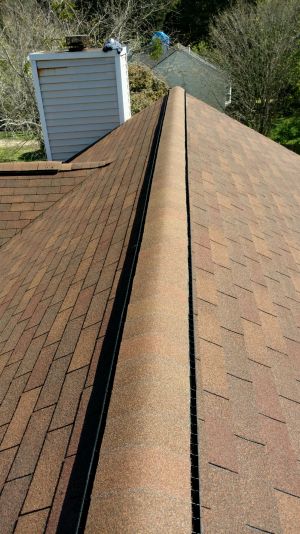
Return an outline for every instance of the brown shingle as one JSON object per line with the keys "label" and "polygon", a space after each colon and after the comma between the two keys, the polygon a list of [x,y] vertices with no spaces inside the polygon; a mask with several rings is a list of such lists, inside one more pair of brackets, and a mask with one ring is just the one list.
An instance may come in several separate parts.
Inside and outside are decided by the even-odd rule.
{"label": "brown shingle", "polygon": [[45,509],[24,515],[20,517],[17,523],[15,530],[15,534],[32,534],[33,531],[36,534],[42,534],[45,530],[47,519],[50,510]]}
{"label": "brown shingle", "polygon": [[238,438],[236,440],[236,447],[238,458],[238,469],[240,477],[240,486],[242,506],[245,510],[245,516],[246,524],[263,531],[272,532],[282,532],[276,503],[271,482],[266,458],[265,447],[259,444],[251,442]]}
{"label": "brown shingle", "polygon": [[54,409],[51,405],[49,408],[42,409],[33,413],[25,432],[20,446],[13,465],[9,475],[9,479],[17,478],[29,474],[33,473],[46,435]]}
{"label": "brown shingle", "polygon": [[221,345],[221,331],[219,322],[217,314],[218,310],[217,306],[202,300],[203,299],[199,299],[197,303],[197,310],[198,314],[197,321],[197,335],[200,338],[215,344],[217,345]]}
{"label": "brown shingle", "polygon": [[32,328],[24,331],[20,338],[18,343],[13,351],[11,357],[10,355],[9,363],[13,363],[18,361],[22,359],[28,348],[30,344],[35,333],[35,327]]}
{"label": "brown shingle", "polygon": [[[106,290],[93,296],[90,305],[84,324],[84,328],[99,322],[102,321],[106,306],[110,290]],[[99,278],[99,273],[98,276]]]}
{"label": "brown shingle", "polygon": [[283,531],[292,534],[298,534],[300,527],[300,499],[296,497],[282,492],[276,491],[276,497],[280,518],[281,523]]}
{"label": "brown shingle", "polygon": [[58,402],[59,397],[60,393],[70,361],[71,356],[66,356],[52,362],[48,374],[41,392],[36,406],[36,410],[52,405]]}
{"label": "brown shingle", "polygon": [[62,468],[52,505],[50,510],[50,514],[47,526],[46,532],[56,532],[58,525],[63,504],[68,485],[72,472],[75,457],[72,456],[65,459]]}
{"label": "brown shingle", "polygon": [[10,423],[7,430],[1,445],[0,449],[4,449],[12,447],[20,443],[23,437],[24,433],[40,392],[40,388],[36,388],[22,394],[20,400]]}
{"label": "brown shingle", "polygon": [[300,456],[300,404],[291,400],[285,399],[287,398],[280,397],[280,403],[283,415],[284,420],[286,421],[289,435],[290,441],[295,453],[297,460],[299,460]]}
{"label": "brown shingle", "polygon": [[[190,512],[190,457],[181,450],[187,451],[189,446],[188,371],[187,275],[187,240],[185,210],[184,155],[184,107],[183,94],[180,90],[173,92],[169,108],[166,115],[153,179],[152,192],[148,208],[144,234],[122,341],[100,462],[96,475],[86,530],[91,532],[97,522],[107,525],[107,512],[114,503],[114,495],[119,498],[119,491],[126,492],[130,489],[133,494],[141,490],[180,499],[184,518]],[[147,502],[152,508],[145,517],[145,509],[134,520],[132,514],[126,515],[122,507],[115,508],[114,519],[117,530],[154,531],[162,526],[157,521],[157,502],[151,499]],[[166,407],[165,418],[173,411],[184,430],[179,439],[175,439],[171,450],[169,442],[162,437],[160,446],[150,447],[143,441],[137,446],[129,444],[140,437],[165,435],[169,426],[160,419],[155,419],[150,415],[162,404]],[[174,368],[170,367],[166,357],[149,356],[140,352],[141,345],[134,340],[150,338],[166,337],[167,344],[171,338],[181,347],[178,357],[180,364]],[[123,414],[135,413],[144,409],[143,433],[136,424],[137,435],[129,424],[127,433],[121,422]],[[169,532],[174,525],[170,517],[170,501],[161,500],[164,509],[164,531]],[[184,295],[180,307],[168,311],[168,305],[174,296],[173,289],[177,285]],[[114,437],[118,432],[119,425],[124,439],[119,448],[114,451]],[[175,202],[176,210],[169,208],[169,203]],[[174,191],[176,195],[168,195],[166,189]],[[161,205],[156,204],[159,193]],[[190,530],[191,524],[188,520],[186,528]],[[175,122],[177,131],[173,136]],[[153,340],[152,350],[156,347]],[[157,425],[154,431],[152,425]]]}
{"label": "brown shingle", "polygon": [[0,451],[0,493],[2,490],[3,486],[5,482],[15,456],[17,451],[17,447],[14,447]]}
{"label": "brown shingle", "polygon": [[28,380],[25,390],[29,390],[39,386],[43,385],[47,376],[48,372],[56,351],[58,344],[58,342],[49,346],[43,348],[40,353]]}
{"label": "brown shingle", "polygon": [[[299,452],[298,406],[300,365],[296,305],[290,304],[299,300],[296,290],[298,282],[298,267],[292,254],[299,249],[297,222],[299,218],[299,158],[263,137],[220,114],[191,97],[187,97],[187,145],[191,210],[192,235],[193,273],[197,282],[194,286],[194,300],[197,316],[197,353],[202,361],[198,378],[198,398],[203,400],[203,391],[212,361],[205,362],[201,354],[202,338],[215,342],[223,348],[224,369],[228,372],[223,377],[224,387],[229,389],[228,400],[215,396],[216,402],[229,404],[225,427],[220,433],[225,438],[219,442],[217,430],[213,439],[207,422],[214,417],[213,407],[209,407],[204,423],[199,423],[200,448],[205,457],[201,462],[201,502],[206,506],[202,521],[208,532],[256,532],[260,530],[270,532],[296,532],[297,516],[296,504],[299,499],[275,491],[273,486],[298,496],[297,464],[294,454]],[[207,469],[207,457],[215,455],[215,462],[230,468],[230,453],[233,449],[227,437],[236,433],[237,466],[235,475],[224,469]],[[207,251],[203,258],[209,258],[211,250],[214,264],[204,267],[211,273],[210,277],[197,269],[199,260],[198,243]],[[200,297],[213,303],[205,305],[212,313],[206,311]],[[210,288],[216,286],[217,301],[212,296]],[[296,193],[291,197],[287,189],[292,188]],[[199,414],[203,417],[200,400],[198,404]],[[217,340],[216,333],[221,326],[221,336]],[[210,373],[216,381],[219,373]],[[207,439],[210,447],[205,451]],[[294,511],[290,499],[295,501]],[[226,478],[233,479],[225,485]]]}
{"label": "brown shingle", "polygon": [[46,345],[54,343],[60,340],[63,334],[65,328],[68,322],[72,309],[70,308],[65,310],[64,310],[57,314],[54,322],[49,332],[45,343]]}
{"label": "brown shingle", "polygon": [[[7,187],[7,175],[3,174],[4,170],[4,166],[2,163],[1,168],[2,173],[0,177],[0,205],[3,209],[0,214],[0,220],[7,222],[4,230],[0,230],[0,246],[7,242],[10,238],[17,234],[20,228],[24,228],[31,220],[39,216],[42,212],[50,207],[55,202],[62,198],[64,192],[63,188],[68,179],[66,174],[62,172],[55,175],[55,178],[49,181],[48,187],[46,187],[47,179],[47,175],[39,175],[40,182],[33,187],[35,181],[30,175],[30,167],[26,164],[22,164],[21,169],[25,173],[21,181],[18,176],[9,176],[10,185]],[[74,181],[73,186],[68,186],[68,191],[85,178],[84,174],[81,177],[78,171],[79,180]],[[8,165],[8,173],[12,166]]]}
{"label": "brown shingle", "polygon": [[[102,340],[96,344],[99,329],[105,335],[116,291],[115,272],[121,273],[136,210],[136,204],[143,181],[154,133],[161,107],[159,102],[119,129],[100,141],[101,149],[96,145],[78,157],[78,161],[102,160],[104,154],[114,155],[115,161],[106,167],[89,169],[83,172],[74,169],[65,174],[10,176],[6,184],[11,191],[0,191],[0,208],[2,221],[11,221],[8,240],[0,250],[1,281],[0,286],[0,338],[1,364],[0,387],[4,399],[0,411],[5,446],[19,442],[19,450],[5,449],[16,453],[15,457],[5,460],[5,476],[12,482],[30,474],[34,477],[17,529],[43,529],[49,510],[49,525],[56,524],[71,474],[71,461],[61,470],[66,454],[76,454],[90,390],[82,396],[88,371],[88,381],[92,386],[100,355]],[[1,203],[1,195],[12,197],[8,219]],[[19,508],[12,508],[13,524],[18,520]],[[35,398],[36,392],[40,393],[33,413],[34,405],[26,400]],[[74,425],[69,452],[66,447]],[[58,492],[52,506],[52,500],[59,480]],[[45,507],[44,515],[37,509]],[[18,228],[25,225],[21,235]]]}
{"label": "brown shingle", "polygon": [[[124,491],[102,499],[94,504],[94,515],[90,518],[86,528],[87,534],[92,534],[96,531],[102,534],[106,534],[111,529],[112,533],[120,531],[120,523],[119,516],[123,518],[121,528],[123,534],[130,534],[133,532],[147,532],[150,534],[155,534],[160,530],[167,534],[171,534],[175,532],[184,533],[191,531],[191,522],[190,511],[186,503],[181,500],[173,498],[161,493],[154,493],[148,490],[141,491]],[[116,509],[118,510],[118,515],[114,514]],[[101,516],[101,523],[97,520]],[[155,516],[153,516],[153,510],[155,510]]]}
{"label": "brown shingle", "polygon": [[285,423],[262,416],[260,416],[263,440],[266,444],[266,451],[269,461],[270,476],[273,486],[277,489],[291,494],[300,498],[300,475],[297,466],[295,452],[290,444],[287,426]]}
{"label": "brown shingle", "polygon": [[[298,532],[297,517],[298,491],[300,373],[299,252],[299,157],[187,95],[186,108],[183,92],[175,89],[169,97],[161,135],[144,231],[128,310],[86,530],[134,532],[191,532],[191,483],[190,460],[190,388],[189,363],[188,282],[188,236],[186,198],[186,169],[190,202],[193,296],[197,369],[197,396],[200,462],[202,525],[209,532]],[[75,158],[77,163],[113,159],[108,167],[40,176],[0,177],[0,355],[1,435],[7,448],[1,451],[6,483],[2,497],[12,499],[14,505],[7,516],[5,528],[43,530],[49,513],[48,531],[56,529],[69,482],[101,353],[107,342],[107,329],[129,242],[161,103],[155,104]],[[23,514],[17,519],[28,487],[18,488],[29,474],[33,476]],[[32,414],[35,396],[41,388],[36,410]]]}
{"label": "brown shingle", "polygon": [[11,418],[12,418],[21,396],[28,378],[28,374],[26,374],[12,380],[12,381],[8,390],[0,407],[0,426],[10,422]]}
{"label": "brown shingle", "polygon": [[68,322],[61,339],[56,353],[55,358],[60,358],[73,352],[76,346],[84,320],[84,317],[78,317]]}
{"label": "brown shingle", "polygon": [[204,413],[205,423],[201,425],[205,434],[207,446],[207,460],[211,463],[230,470],[237,473],[238,468],[236,446],[234,436],[232,431],[233,427],[230,400],[205,392],[203,397],[204,403]]}
{"label": "brown shingle", "polygon": [[70,364],[69,371],[72,371],[79,368],[90,364],[94,349],[96,340],[99,332],[100,324],[102,323],[97,323],[90,326],[82,329],[79,339]]}
{"label": "brown shingle", "polygon": [[197,374],[201,375],[203,389],[221,396],[221,397],[228,398],[228,387],[224,355],[223,348],[213,343],[200,339],[199,338],[198,349],[198,357],[196,363]]}
{"label": "brown shingle", "polygon": [[73,428],[67,452],[67,456],[72,456],[76,454],[81,433],[87,408],[91,393],[91,386],[84,389],[82,393],[75,422]]}
{"label": "brown shingle", "polygon": [[87,311],[89,307],[92,296],[94,292],[95,286],[90,286],[86,288],[81,290],[74,307],[72,312],[71,319],[78,317],[85,314]]}
{"label": "brown shingle", "polygon": [[77,411],[79,401],[87,373],[87,367],[84,367],[75,371],[69,372],[66,376],[52,420],[50,430],[68,425],[74,422]]}
{"label": "brown shingle", "polygon": [[46,334],[34,338],[31,342],[27,350],[24,354],[17,371],[16,376],[20,376],[33,370],[33,368],[41,350],[46,338]]}
{"label": "brown shingle", "polygon": [[31,482],[22,511],[24,513],[48,507],[51,505],[58,480],[62,464],[65,454],[70,433],[70,427],[65,427],[48,433]]}
{"label": "brown shingle", "polygon": [[6,483],[3,489],[0,499],[0,529],[3,534],[9,534],[13,532],[15,521],[18,516],[24,501],[28,487],[30,483],[30,476],[21,478]]}

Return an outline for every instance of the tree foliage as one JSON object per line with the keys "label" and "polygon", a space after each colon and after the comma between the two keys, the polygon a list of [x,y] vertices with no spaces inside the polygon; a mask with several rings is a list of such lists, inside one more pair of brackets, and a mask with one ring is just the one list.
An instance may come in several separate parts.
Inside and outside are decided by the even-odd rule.
{"label": "tree foliage", "polygon": [[231,0],[180,0],[175,9],[170,12],[166,18],[166,30],[175,35],[181,43],[187,45],[189,44],[194,45],[208,36],[209,24],[212,16],[223,10],[230,5]]}
{"label": "tree foliage", "polygon": [[157,100],[168,92],[168,87],[164,81],[156,76],[149,67],[135,63],[131,63],[128,68],[129,72],[129,80],[131,96],[131,104],[132,114],[137,113]]}
{"label": "tree foliage", "polygon": [[154,21],[174,4],[174,0],[114,0],[88,3],[80,5],[73,0],[2,0],[0,7],[0,127],[6,131],[29,132],[41,138],[41,128],[34,93],[30,64],[28,58],[30,52],[38,50],[54,50],[64,46],[64,39],[66,35],[82,33],[88,33],[93,45],[101,44],[108,37],[112,36],[123,42],[126,41],[130,43],[131,48],[138,47],[140,42],[151,34],[154,28]]}
{"label": "tree foliage", "polygon": [[[271,133],[273,138],[293,148],[298,144],[300,86],[299,82],[300,74],[299,44],[300,38],[300,0],[0,0],[0,129],[31,132],[40,136],[39,119],[35,102],[30,66],[27,56],[33,50],[51,50],[64,46],[64,37],[70,34],[87,33],[93,45],[101,46],[108,37],[115,37],[134,51],[149,43],[154,30],[163,30],[180,39],[182,43],[192,45],[192,49],[211,61],[216,62],[230,75],[233,89],[232,93],[233,101],[228,110],[237,119],[265,134]],[[133,110],[137,111],[165,92],[159,81],[150,80],[150,73],[135,66],[131,70],[131,85]],[[154,55],[161,53],[155,42],[152,46]]]}
{"label": "tree foliage", "polygon": [[292,73],[290,84],[285,89],[281,104],[279,111],[279,117],[275,119],[270,132],[270,137],[276,141],[300,154],[300,50],[298,56],[298,61],[295,69]]}
{"label": "tree foliage", "polygon": [[99,28],[99,39],[103,40],[109,37],[114,37],[121,41],[130,43],[131,48],[137,48],[143,43],[147,42],[154,31],[162,28],[166,15],[175,8],[179,0],[81,0],[77,0],[76,4],[81,11],[88,15],[90,20],[101,19],[101,24]]}
{"label": "tree foliage", "polygon": [[36,0],[4,0],[1,5],[0,14],[0,127],[6,131],[31,132],[40,138],[41,132],[39,118],[35,98],[30,64],[28,58],[29,53],[36,50],[49,50],[59,48],[64,42],[65,35],[78,29],[78,20],[62,21],[52,9],[50,3],[47,10]]}
{"label": "tree foliage", "polygon": [[238,119],[257,130],[265,135],[269,133],[273,120],[278,115],[286,89],[290,84],[295,69],[299,47],[299,40],[300,4],[298,0],[269,0],[259,1],[255,6],[239,0],[236,4],[216,17],[210,28],[210,37],[215,53],[215,58],[226,72],[230,75],[232,84],[232,104],[229,110]]}

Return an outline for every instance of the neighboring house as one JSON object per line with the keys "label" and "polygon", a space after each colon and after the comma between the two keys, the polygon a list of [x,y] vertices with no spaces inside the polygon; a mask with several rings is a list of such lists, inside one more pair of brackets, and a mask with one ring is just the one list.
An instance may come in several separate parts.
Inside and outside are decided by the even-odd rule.
{"label": "neighboring house", "polygon": [[217,67],[195,53],[190,49],[179,44],[171,47],[157,60],[152,60],[150,56],[146,53],[135,54],[131,57],[131,61],[144,63],[151,67],[155,73],[164,79],[170,87],[180,86],[185,89],[188,93],[219,110],[224,111],[225,107],[231,102],[231,86],[228,77]]}
{"label": "neighboring house", "polygon": [[290,534],[300,532],[300,349],[299,293],[300,289],[300,157],[176,88],[165,98],[129,120],[66,164],[46,162],[0,166],[0,235],[4,241],[0,249],[0,395],[0,534],[16,533],[165,534],[271,532]]}

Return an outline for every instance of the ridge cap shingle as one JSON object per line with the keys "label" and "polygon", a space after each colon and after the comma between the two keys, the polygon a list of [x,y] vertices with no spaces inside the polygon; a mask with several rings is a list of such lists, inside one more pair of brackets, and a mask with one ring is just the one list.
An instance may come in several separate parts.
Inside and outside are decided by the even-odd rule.
{"label": "ridge cap shingle", "polygon": [[[192,523],[191,500],[190,429],[190,409],[188,304],[188,245],[185,174],[185,111],[184,92],[180,87],[170,91],[157,155],[142,241],[122,338],[106,426],[93,488],[86,527],[86,533],[116,531],[131,532],[154,531],[157,524],[157,531],[171,528],[175,531],[190,532]],[[172,367],[164,357],[164,352],[172,352],[180,366]],[[175,291],[181,303],[171,313],[167,311]],[[163,420],[159,416],[163,405],[170,407]],[[148,491],[142,494],[136,494],[131,490],[144,488]],[[121,444],[117,452],[112,451],[116,440]],[[149,408],[141,419],[139,415],[141,408]],[[174,513],[174,499],[178,499],[177,513]],[[163,497],[157,500],[157,492],[162,492]],[[144,354],[142,366],[138,357]],[[147,337],[147,350],[143,343]],[[174,418],[180,423],[174,426]]]}

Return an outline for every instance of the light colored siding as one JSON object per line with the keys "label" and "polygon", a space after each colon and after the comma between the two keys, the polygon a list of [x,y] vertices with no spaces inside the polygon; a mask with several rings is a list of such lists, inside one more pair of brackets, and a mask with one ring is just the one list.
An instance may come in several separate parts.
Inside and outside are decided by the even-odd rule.
{"label": "light colored siding", "polygon": [[[99,138],[99,135],[95,137],[91,136],[86,136],[83,141],[82,137],[69,139],[69,138],[63,140],[57,139],[56,139],[52,141],[52,145],[53,149],[57,148],[61,150],[65,149],[69,149],[75,146],[76,148],[75,155],[78,151],[77,147],[80,146],[88,146],[93,143],[93,142]],[[99,131],[100,134],[105,135],[106,131]]]}
{"label": "light colored siding", "polygon": [[[80,59],[77,58],[73,59],[71,57],[68,59],[60,59],[57,53],[57,58],[53,60],[45,60],[40,59],[38,62],[38,67],[39,71],[44,68],[46,69],[51,68],[74,67],[82,67],[91,66],[95,67],[95,63],[97,63],[98,57],[90,57],[92,58],[87,57]],[[108,65],[114,65],[114,60],[115,62],[114,56],[108,55],[105,57],[101,57],[101,64]]]}
{"label": "light colored siding", "polygon": [[[59,148],[56,148],[54,154],[55,152],[55,160],[58,161],[65,161],[73,157],[73,149],[69,147],[65,147],[63,151],[60,151]],[[82,148],[78,147],[75,147],[78,149],[77,152],[78,153],[86,148],[86,144],[82,145]]]}
{"label": "light colored siding", "polygon": [[125,121],[129,118],[131,117],[131,109],[130,94],[129,81],[128,72],[127,57],[123,55],[120,59],[120,68],[122,89],[123,95],[123,99],[125,103],[124,108],[124,119]]}
{"label": "light colored siding", "polygon": [[[71,102],[71,103],[67,100],[64,104],[60,103],[61,104],[49,104],[44,106],[45,114],[52,114],[50,115],[56,114],[61,115],[63,111],[66,114],[70,112],[77,111],[78,113],[85,112],[89,112],[91,108],[91,102]],[[98,102],[95,98],[95,103],[93,100],[93,110],[97,113],[98,111],[105,112],[109,113],[114,110],[118,115],[118,109],[116,103],[111,103],[109,106],[107,102]]]}
{"label": "light colored siding", "polygon": [[47,95],[46,98],[44,94],[44,106],[46,110],[48,106],[55,106],[58,110],[63,106],[76,106],[79,104],[83,104],[87,105],[94,104],[107,106],[108,101],[113,105],[118,106],[115,96],[111,91],[101,91],[101,99],[93,90],[92,93],[87,100],[86,91],[84,94],[81,92],[74,96],[70,100],[70,96],[66,96],[59,92],[59,101],[56,96],[52,96],[52,93]]}
{"label": "light colored siding", "polygon": [[[39,75],[40,79],[45,78],[51,78],[56,76],[58,77],[67,75],[69,76],[78,74],[78,72],[84,74],[89,75],[95,73],[95,65],[92,64],[90,65],[81,64],[79,67],[79,65],[66,67],[60,66],[57,68],[50,67],[46,68],[39,68]],[[108,73],[114,73],[114,62],[104,63],[97,66],[97,72]]]}
{"label": "light colored siding", "polygon": [[60,110],[52,111],[51,107],[46,109],[45,110],[45,115],[48,121],[57,119],[56,118],[60,119],[61,117],[66,118],[74,118],[74,111],[76,111],[76,118],[85,117],[104,117],[113,115],[115,111],[115,116],[118,117],[118,111],[117,107],[107,106],[94,106],[92,111],[89,106],[78,105],[77,107],[73,106],[73,110],[71,105],[70,107],[65,106]]}
{"label": "light colored siding", "polygon": [[114,125],[108,128],[102,127],[94,130],[84,131],[77,131],[73,133],[75,134],[70,136],[70,132],[56,132],[49,136],[50,141],[52,147],[57,146],[71,146],[77,144],[79,138],[82,143],[86,142],[88,147],[91,142],[96,141],[108,132],[112,130],[119,125]]}
{"label": "light colored siding", "polygon": [[61,69],[66,70],[65,74],[58,76],[59,75],[51,76],[40,76],[40,84],[45,88],[54,84],[59,87],[65,83],[72,84],[92,82],[106,82],[104,86],[111,85],[113,80],[115,80],[115,76],[114,72],[96,72],[87,74],[79,72],[76,74],[69,75],[68,69]]}
{"label": "light colored siding", "polygon": [[77,117],[67,117],[67,119],[64,115],[60,118],[52,119],[47,120],[49,132],[53,131],[51,132],[60,131],[56,129],[61,127],[63,131],[73,131],[75,125],[82,131],[88,131],[89,127],[95,129],[95,125],[99,130],[99,124],[103,125],[116,124],[118,121],[118,115],[101,116]]}
{"label": "light colored siding", "polygon": [[103,88],[108,88],[109,92],[113,90],[114,86],[113,80],[101,79],[95,81],[87,79],[81,81],[79,80],[71,82],[64,80],[64,83],[61,82],[56,84],[42,83],[41,87],[43,94],[46,92],[50,92],[55,91],[56,93],[61,91],[65,92],[70,90],[70,92],[76,90],[79,92],[86,89],[92,91],[97,92]]}
{"label": "light colored siding", "polygon": [[[33,54],[36,63],[47,136],[52,159],[68,159],[105,135],[120,124],[123,116],[119,109],[124,105],[122,99],[120,99],[118,63],[126,61],[125,48],[123,56],[117,56],[116,52],[110,52],[106,54],[101,51],[86,52],[78,54],[70,53],[57,54],[47,58],[44,54]],[[127,73],[123,66],[122,73],[127,76]],[[121,80],[123,87],[125,80]],[[130,95],[126,95],[127,101]]]}

